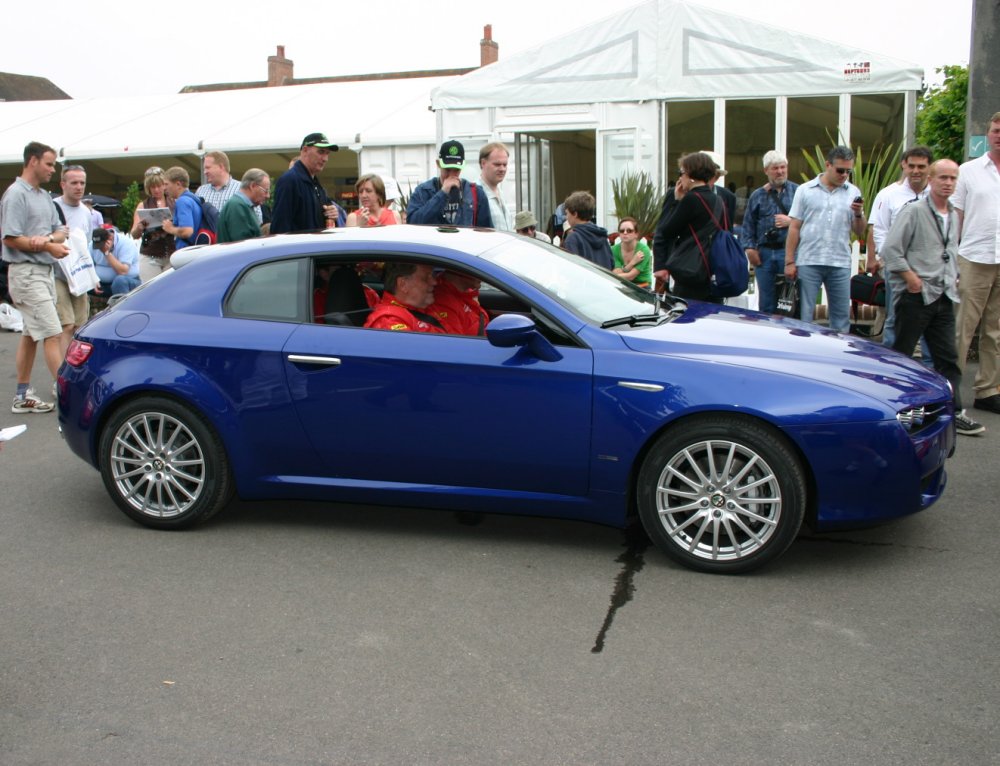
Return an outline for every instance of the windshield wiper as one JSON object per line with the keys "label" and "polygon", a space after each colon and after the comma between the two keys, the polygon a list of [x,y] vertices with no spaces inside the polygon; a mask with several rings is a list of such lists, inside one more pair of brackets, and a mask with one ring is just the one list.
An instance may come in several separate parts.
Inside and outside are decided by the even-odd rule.
{"label": "windshield wiper", "polygon": [[645,324],[649,323],[656,324],[669,318],[661,313],[653,313],[655,314],[633,315],[621,317],[604,321],[601,325],[601,328],[610,328],[623,325],[635,326],[639,324]]}

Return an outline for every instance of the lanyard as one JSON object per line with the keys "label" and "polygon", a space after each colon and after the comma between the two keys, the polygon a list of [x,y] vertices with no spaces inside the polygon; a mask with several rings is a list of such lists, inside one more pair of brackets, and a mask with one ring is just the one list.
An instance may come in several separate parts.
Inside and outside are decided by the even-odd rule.
{"label": "lanyard", "polygon": [[[945,253],[946,254],[950,238],[951,228],[950,224],[946,231],[942,224],[941,218],[938,214],[931,201],[929,193],[926,198],[926,199],[932,213],[932,217],[935,223],[942,241]],[[950,217],[950,210],[948,214]]]}

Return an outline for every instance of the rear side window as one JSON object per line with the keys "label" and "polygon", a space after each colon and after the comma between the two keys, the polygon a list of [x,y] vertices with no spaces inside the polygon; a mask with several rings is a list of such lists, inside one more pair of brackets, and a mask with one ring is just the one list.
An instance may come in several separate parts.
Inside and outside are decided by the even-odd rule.
{"label": "rear side window", "polygon": [[306,295],[306,261],[299,259],[277,261],[258,265],[246,271],[231,292],[226,309],[226,315],[282,321],[303,321],[308,317]]}

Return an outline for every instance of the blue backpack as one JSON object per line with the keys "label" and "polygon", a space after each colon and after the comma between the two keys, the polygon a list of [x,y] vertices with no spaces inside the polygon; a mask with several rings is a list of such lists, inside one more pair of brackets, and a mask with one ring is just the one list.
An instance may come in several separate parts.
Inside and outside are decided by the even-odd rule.
{"label": "blue backpack", "polygon": [[201,207],[201,224],[193,238],[192,245],[215,244],[217,240],[219,213],[215,206],[200,197],[196,197]]}
{"label": "blue backpack", "polygon": [[701,243],[696,234],[694,236],[703,259],[707,260],[710,274],[710,294],[716,298],[735,297],[746,292],[749,282],[749,266],[747,257],[736,238],[728,229],[728,219],[724,205],[717,199],[717,207],[722,206],[721,215],[722,221],[710,210],[701,195],[696,195],[708,212],[716,229],[710,237],[707,259]]}

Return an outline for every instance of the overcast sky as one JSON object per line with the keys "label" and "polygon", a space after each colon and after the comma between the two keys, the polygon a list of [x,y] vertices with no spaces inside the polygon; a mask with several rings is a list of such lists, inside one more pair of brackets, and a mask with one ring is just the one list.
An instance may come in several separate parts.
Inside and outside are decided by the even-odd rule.
{"label": "overcast sky", "polygon": [[[282,44],[298,78],[390,71],[478,66],[483,25],[491,23],[501,60],[578,28],[600,21],[614,25],[608,0],[572,0],[558,3],[535,0],[504,0],[494,3],[458,3],[453,0],[385,0],[380,3],[345,3],[298,0],[280,0],[266,4],[215,0],[168,0],[162,3],[51,0],[38,6],[23,0],[6,0],[0,13],[5,38],[0,46],[0,71],[46,77],[74,98],[147,93],[176,93],[183,85],[267,79],[267,58]],[[698,4],[844,44],[921,65],[930,77],[937,66],[969,63],[972,0],[867,0],[851,3],[810,0],[702,0]]]}

